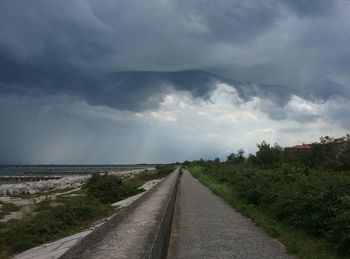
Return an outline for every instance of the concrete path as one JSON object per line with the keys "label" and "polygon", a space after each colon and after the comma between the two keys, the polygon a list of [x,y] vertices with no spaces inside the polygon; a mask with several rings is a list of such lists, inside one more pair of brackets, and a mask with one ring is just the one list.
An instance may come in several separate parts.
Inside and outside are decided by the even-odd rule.
{"label": "concrete path", "polygon": [[195,258],[270,258],[295,258],[287,254],[283,246],[277,241],[271,238],[265,233],[254,225],[251,220],[243,216],[235,210],[222,199],[214,194],[194,178],[186,171],[183,175],[179,185],[175,211],[173,227],[168,254],[168,258],[184,258],[188,259]]}

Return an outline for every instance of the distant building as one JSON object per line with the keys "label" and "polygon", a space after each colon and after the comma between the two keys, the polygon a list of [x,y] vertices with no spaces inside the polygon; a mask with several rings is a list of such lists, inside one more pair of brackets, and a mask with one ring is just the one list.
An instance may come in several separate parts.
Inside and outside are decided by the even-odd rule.
{"label": "distant building", "polygon": [[296,145],[291,147],[284,148],[287,149],[297,150],[304,149],[311,149],[311,144],[304,144],[304,143],[300,145]]}
{"label": "distant building", "polygon": [[311,144],[303,144],[305,143],[297,145],[291,147],[287,147],[284,149],[285,151],[286,156],[290,159],[295,159],[299,156],[297,155],[309,151],[307,150],[311,150]]}
{"label": "distant building", "polygon": [[292,160],[296,159],[297,160],[302,157],[306,158],[305,154],[311,152],[314,147],[314,153],[318,155],[316,156],[332,157],[335,159],[337,159],[347,152],[350,152],[350,136],[346,136],[348,137],[336,138],[324,137],[320,138],[320,142],[316,142],[311,144],[301,144],[284,148],[286,157]]}

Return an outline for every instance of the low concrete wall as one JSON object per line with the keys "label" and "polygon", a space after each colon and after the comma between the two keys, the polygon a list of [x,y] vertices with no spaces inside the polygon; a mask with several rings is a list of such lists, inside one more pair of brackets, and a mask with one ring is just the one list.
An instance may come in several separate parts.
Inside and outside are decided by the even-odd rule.
{"label": "low concrete wall", "polygon": [[164,214],[160,222],[158,232],[155,240],[153,250],[152,248],[152,253],[151,258],[158,259],[166,258],[169,243],[170,239],[172,224],[173,219],[176,200],[177,194],[177,190],[178,184],[181,174],[179,171],[178,174],[177,179],[170,196],[165,209]]}
{"label": "low concrete wall", "polygon": [[60,258],[143,258],[165,258],[170,235],[179,178],[179,167],[165,179],[135,202],[127,208],[121,209],[119,213],[99,228],[94,231],[83,239],[75,246],[70,249],[63,255]]}

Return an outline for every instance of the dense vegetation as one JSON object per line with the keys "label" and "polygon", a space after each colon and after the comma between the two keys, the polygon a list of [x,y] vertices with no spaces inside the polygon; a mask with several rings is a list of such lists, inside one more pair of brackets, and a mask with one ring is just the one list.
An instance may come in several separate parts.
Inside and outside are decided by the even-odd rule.
{"label": "dense vegetation", "polygon": [[[8,223],[0,225],[0,258],[7,258],[11,255],[28,249],[40,244],[58,239],[77,232],[89,226],[95,221],[110,214],[114,211],[110,204],[140,192],[138,188],[147,181],[164,177],[175,169],[173,167],[163,166],[153,170],[147,170],[133,177],[123,180],[119,176],[109,175],[93,175],[88,181],[82,189],[74,193],[75,196],[58,195],[54,200],[46,199],[35,205],[35,214],[28,217],[20,221],[14,220]],[[13,205],[3,205],[6,211],[19,209]]]}
{"label": "dense vegetation", "polygon": [[129,179],[127,179],[126,184],[133,186],[139,187],[145,182],[166,177],[168,174],[175,170],[176,166],[172,165],[163,165],[161,166],[156,166],[156,170],[154,171],[146,170],[138,174],[137,177],[133,177]]}
{"label": "dense vegetation", "polygon": [[[286,150],[278,145],[272,146],[264,142],[258,145],[258,150],[255,155],[251,155],[246,158],[242,150],[228,156],[227,161],[219,163],[218,159],[214,161],[196,161],[187,164],[194,175],[231,203],[239,205],[241,210],[254,218],[258,215],[268,220],[268,225],[273,221],[274,228],[264,226],[272,234],[278,237],[285,242],[290,251],[294,252],[305,258],[320,258],[327,246],[336,249],[340,255],[350,256],[350,174],[349,167],[350,155],[349,136],[345,136],[341,141],[326,137],[321,139],[321,142],[311,145],[311,149],[298,151]],[[299,233],[318,240],[311,248],[306,246],[294,238],[283,238],[283,231],[286,227],[289,237],[291,232]],[[323,247],[317,246],[318,241]],[[330,257],[328,253],[324,258]]]}
{"label": "dense vegetation", "polygon": [[112,203],[128,197],[132,195],[136,194],[142,191],[136,188],[138,187],[130,184],[125,184],[120,176],[104,174],[103,175],[97,174],[93,174],[84,187],[88,196],[95,198],[103,203]]}

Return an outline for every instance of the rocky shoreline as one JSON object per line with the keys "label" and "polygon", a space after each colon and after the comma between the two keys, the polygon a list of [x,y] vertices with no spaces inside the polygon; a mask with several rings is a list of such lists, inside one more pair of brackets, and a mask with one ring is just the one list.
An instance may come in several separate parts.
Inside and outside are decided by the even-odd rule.
{"label": "rocky shoreline", "polygon": [[[9,184],[0,185],[0,196],[4,196],[20,194],[33,194],[39,192],[43,192],[53,190],[57,190],[73,188],[79,188],[91,177],[91,173],[87,175],[66,176],[58,178],[46,180],[47,179],[42,179],[39,181],[31,181],[19,183]],[[146,169],[132,169],[134,170],[122,171],[117,171],[109,172],[109,174],[113,174],[118,175],[124,177],[128,177],[138,173]]]}

